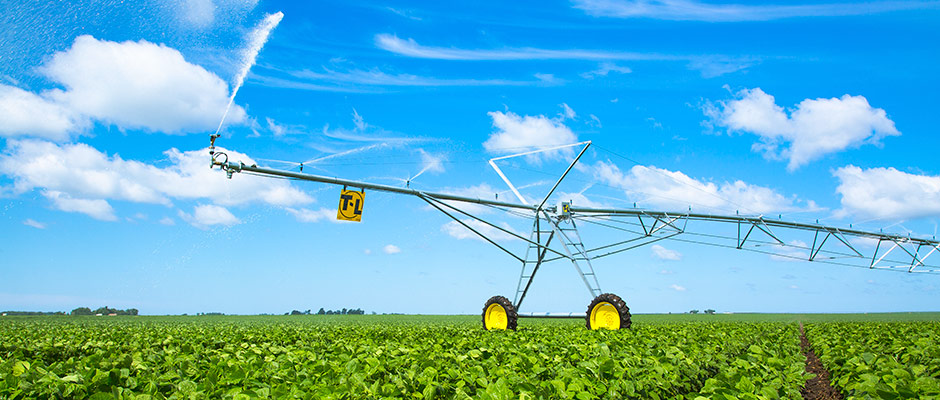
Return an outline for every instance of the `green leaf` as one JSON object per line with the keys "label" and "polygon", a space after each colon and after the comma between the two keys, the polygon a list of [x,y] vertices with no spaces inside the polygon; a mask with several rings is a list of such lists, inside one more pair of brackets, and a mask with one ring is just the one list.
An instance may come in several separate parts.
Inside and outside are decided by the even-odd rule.
{"label": "green leaf", "polygon": [[18,377],[22,375],[29,370],[30,366],[29,362],[20,360],[14,363],[12,370],[14,376]]}

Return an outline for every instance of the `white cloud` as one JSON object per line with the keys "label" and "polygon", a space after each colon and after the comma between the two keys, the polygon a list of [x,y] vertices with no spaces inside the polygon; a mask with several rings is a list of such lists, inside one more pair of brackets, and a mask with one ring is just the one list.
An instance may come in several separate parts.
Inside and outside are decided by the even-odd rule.
{"label": "white cloud", "polygon": [[175,220],[169,217],[163,217],[159,222],[160,224],[168,226],[172,226],[175,225]]}
{"label": "white cloud", "polygon": [[[495,195],[500,192],[486,183],[481,184],[468,187],[456,188],[446,188],[441,191],[443,193],[472,198],[493,200],[497,200]],[[443,201],[452,205],[473,215],[477,216],[491,213],[493,209],[483,205],[473,203],[449,201]]]}
{"label": "white cloud", "polygon": [[682,286],[675,284],[670,285],[670,286],[673,290],[683,292],[681,291],[686,291],[686,288]]}
{"label": "white cloud", "polygon": [[[548,49],[527,47],[488,49],[465,49],[450,47],[441,47],[421,45],[413,39],[402,39],[392,34],[379,34],[374,37],[377,47],[390,52],[409,57],[430,59],[474,61],[483,60],[509,61],[516,60],[584,60],[605,62],[596,70],[581,75],[586,78],[609,74],[610,72],[629,73],[629,68],[618,66],[610,61],[627,60],[688,61],[687,67],[694,70],[702,70],[703,76],[712,77],[721,74],[723,69],[732,72],[743,68],[716,67],[716,64],[724,64],[728,66],[752,62],[751,58],[742,59],[718,55],[710,55],[706,56],[595,50],[573,49]],[[562,83],[551,74],[536,74],[537,78],[548,83]]]}
{"label": "white cloud", "polygon": [[55,207],[61,211],[82,213],[90,216],[96,219],[107,221],[113,221],[117,219],[111,206],[107,201],[100,199],[73,198],[67,193],[51,190],[46,190],[42,192],[45,197],[52,201]]}
{"label": "white cloud", "polygon": [[608,208],[606,204],[594,201],[589,198],[582,193],[559,192],[556,196],[561,201],[569,201],[573,204],[571,205],[577,207],[596,208]]}
{"label": "white cloud", "polygon": [[[492,118],[495,130],[483,144],[484,148],[489,152],[505,154],[514,153],[530,150],[536,147],[548,147],[574,143],[579,139],[561,120],[549,118],[543,115],[533,116],[520,116],[511,112],[505,112],[494,111],[487,114]],[[539,154],[543,157],[548,157],[573,153],[571,148],[561,149],[561,150]],[[533,157],[532,160],[538,160],[538,157]]]}
{"label": "white cloud", "polygon": [[600,120],[596,115],[590,113],[589,118],[590,116],[590,121],[587,123],[590,125],[598,128],[602,128],[602,124]]}
{"label": "white cloud", "polygon": [[688,68],[694,70],[698,70],[704,78],[712,78],[746,69],[757,63],[760,59],[756,57],[738,57],[716,56],[705,56],[689,60]]}
{"label": "white cloud", "polygon": [[777,261],[796,262],[808,260],[809,256],[809,247],[805,242],[798,240],[792,240],[787,243],[787,245],[774,244],[772,250],[776,254],[771,254],[770,258]]}
{"label": "white cloud", "polygon": [[564,119],[575,119],[577,115],[575,111],[569,106],[565,103],[563,103],[560,105],[563,109],[563,114],[562,112],[561,117]]}
{"label": "white cloud", "polygon": [[364,249],[363,252],[365,255],[370,255],[372,254],[372,250],[370,249]]}
{"label": "white cloud", "polygon": [[387,245],[383,247],[383,252],[387,254],[396,254],[401,252],[400,248],[397,246],[390,244]]}
{"label": "white cloud", "polygon": [[[504,241],[519,240],[519,239],[507,233],[497,229],[482,222],[474,219],[463,219],[462,222],[491,239],[498,242]],[[441,226],[441,231],[457,239],[469,239],[483,241],[485,240],[456,221],[451,221]],[[507,223],[502,223],[501,227],[511,232],[517,233]]]}
{"label": "white cloud", "polygon": [[[209,169],[207,149],[184,152],[174,149],[163,152],[170,164],[163,168],[137,161],[125,160],[118,155],[109,156],[86,144],[58,144],[34,140],[9,140],[7,147],[0,157],[0,173],[12,177],[14,193],[22,193],[35,189],[55,194],[45,196],[55,202],[58,208],[67,211],[80,211],[100,219],[112,219],[113,211],[105,200],[113,200],[170,205],[173,199],[209,199],[218,204],[231,205],[258,202],[287,207],[313,202],[309,196],[285,181],[239,175],[229,181],[221,171]],[[225,150],[233,161],[242,161],[249,165],[254,162],[245,154]],[[80,203],[84,198],[94,203]]]}
{"label": "white cloud", "polygon": [[662,260],[673,261],[677,261],[681,260],[682,256],[678,251],[674,250],[667,249],[661,245],[655,244],[651,246],[652,255],[656,258]]}
{"label": "white cloud", "polygon": [[920,175],[907,173],[891,168],[879,168],[863,169],[852,164],[835,170],[833,174],[840,182],[836,190],[841,196],[841,209],[837,211],[837,215],[844,216],[849,215],[880,219],[902,219],[940,216],[940,176]]}
{"label": "white cloud", "polygon": [[805,99],[788,112],[776,104],[774,97],[764,92],[759,88],[742,90],[736,93],[734,100],[705,105],[704,110],[712,125],[725,127],[731,132],[747,132],[759,136],[761,141],[753,146],[754,150],[764,152],[767,157],[777,159],[782,158],[790,160],[786,169],[791,171],[825,155],[866,144],[878,144],[883,137],[900,135],[884,109],[872,108],[865,97],[844,95],[840,98]]}
{"label": "white cloud", "polygon": [[763,21],[787,18],[837,16],[867,15],[898,10],[938,8],[936,4],[931,2],[897,1],[885,1],[853,4],[847,3],[776,5],[724,4],[707,3],[693,0],[573,0],[574,7],[583,10],[590,15],[597,16],[625,18],[647,18],[668,20],[722,22],[749,21]]}
{"label": "white cloud", "polygon": [[284,136],[287,132],[287,127],[283,125],[277,124],[270,116],[265,118],[269,131],[275,135],[273,136]]}
{"label": "white cloud", "polygon": [[602,62],[597,69],[580,74],[584,78],[588,79],[592,79],[603,76],[604,77],[608,76],[609,73],[614,72],[621,74],[627,74],[632,72],[631,68],[619,66],[613,63],[609,62]]}
{"label": "white cloud", "polygon": [[0,84],[0,136],[5,137],[30,136],[59,141],[63,141],[69,139],[69,133],[83,129],[86,123],[82,118],[66,107],[27,91],[11,86]]}
{"label": "white cloud", "polygon": [[194,226],[201,229],[206,229],[215,225],[231,226],[242,222],[225,208],[217,205],[199,205],[194,207],[194,211],[191,215],[180,210],[179,215],[182,219]]}
{"label": "white cloud", "polygon": [[390,7],[386,7],[387,10],[397,15],[413,20],[420,21],[423,19],[414,15],[412,10],[408,10],[398,9]]}
{"label": "white cloud", "polygon": [[364,131],[369,125],[365,123],[364,118],[359,114],[355,108],[353,110],[353,121],[357,131]]}
{"label": "white cloud", "polygon": [[[634,166],[626,173],[621,172],[617,166],[608,162],[600,161],[591,167],[596,178],[605,183],[622,189],[633,199],[645,207],[650,205],[674,210],[684,210],[688,207],[718,210],[723,212],[738,211],[745,213],[765,214],[800,210],[795,196],[787,197],[769,188],[746,183],[742,181],[726,182],[720,184],[694,179],[678,171],[672,171],[651,166]],[[815,205],[808,201],[806,208],[814,209]]]}
{"label": "white cloud", "polygon": [[336,210],[325,208],[314,210],[303,208],[297,209],[288,207],[284,209],[294,216],[297,220],[301,222],[316,223],[314,222],[326,221],[339,223],[344,222],[336,218],[337,214]]}
{"label": "white cloud", "polygon": [[24,225],[32,227],[39,229],[45,229],[47,224],[41,223],[32,219],[27,219],[23,221]]}
{"label": "white cloud", "polygon": [[680,59],[679,57],[656,54],[586,50],[559,50],[532,48],[482,49],[462,49],[450,47],[442,47],[424,46],[411,39],[403,40],[394,35],[386,34],[377,34],[375,38],[376,45],[381,49],[409,57],[448,60],[568,60],[572,59],[587,60],[647,60]]}
{"label": "white cloud", "polygon": [[858,247],[862,247],[874,249],[878,245],[879,241],[878,239],[866,237],[849,237],[848,240],[853,246]]}
{"label": "white cloud", "polygon": [[[178,50],[144,41],[111,42],[85,35],[77,37],[70,49],[55,54],[39,71],[66,88],[50,90],[45,96],[75,112],[124,129],[140,129],[170,133],[186,133],[208,131],[216,127],[229,101],[228,85],[217,76],[201,67],[187,62]],[[227,123],[240,123],[246,119],[245,110],[234,104],[226,119]]]}
{"label": "white cloud", "polygon": [[534,76],[537,79],[543,84],[560,84],[566,81],[562,79],[556,78],[554,74],[540,73],[535,73]]}
{"label": "white cloud", "polygon": [[306,69],[295,71],[287,71],[292,79],[285,79],[266,76],[260,77],[261,82],[270,86],[320,91],[335,91],[358,92],[375,90],[375,87],[389,86],[396,87],[437,87],[460,86],[514,86],[533,85],[540,82],[533,80],[479,79],[455,78],[442,78],[402,73],[388,72],[378,68],[365,69],[327,67],[323,66],[321,71]]}

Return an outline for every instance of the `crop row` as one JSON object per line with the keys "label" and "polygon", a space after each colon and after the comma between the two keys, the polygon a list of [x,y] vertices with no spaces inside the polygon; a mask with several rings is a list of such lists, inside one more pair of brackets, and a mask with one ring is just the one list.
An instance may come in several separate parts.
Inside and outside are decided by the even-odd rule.
{"label": "crop row", "polygon": [[424,324],[330,325],[270,323],[137,323],[93,324],[19,321],[0,325],[0,398],[166,398],[576,398],[580,399],[601,398],[791,398],[804,382],[796,328],[794,324],[704,323],[645,325],[622,331],[588,331],[572,325],[530,323],[514,332],[489,332],[468,324]]}
{"label": "crop row", "polygon": [[806,334],[818,356],[832,375],[832,381],[848,398],[919,399],[940,399],[940,322],[863,323],[823,323],[806,325]]}

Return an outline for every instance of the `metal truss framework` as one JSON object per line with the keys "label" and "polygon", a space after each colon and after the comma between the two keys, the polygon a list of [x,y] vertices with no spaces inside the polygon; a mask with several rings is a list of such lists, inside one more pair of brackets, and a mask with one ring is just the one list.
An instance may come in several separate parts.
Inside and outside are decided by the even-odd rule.
{"label": "metal truss framework", "polygon": [[[233,174],[242,172],[265,176],[309,181],[416,196],[478,236],[509,255],[522,264],[513,304],[519,309],[531,287],[538,271],[545,263],[563,259],[571,262],[593,298],[602,293],[592,261],[664,240],[701,244],[756,252],[784,258],[875,269],[940,274],[940,266],[927,264],[928,258],[940,249],[940,243],[935,239],[927,239],[765,218],[761,216],[717,215],[687,212],[679,213],[638,209],[604,209],[577,207],[563,202],[560,207],[545,205],[559,185],[592,143],[584,142],[527,152],[492,159],[488,162],[516,196],[521,204],[424,191],[260,167],[231,162],[225,153],[215,151],[213,135],[210,147],[211,167],[219,166],[231,178]],[[538,205],[529,204],[498,166],[496,161],[573,147],[584,145],[579,153]],[[525,237],[498,223],[488,221],[461,208],[460,204],[479,204],[533,221],[531,235]],[[591,248],[585,247],[577,226],[579,222],[616,231],[626,237],[621,240]],[[483,231],[472,226],[470,221],[476,221],[501,233],[522,241],[527,245],[524,254],[519,255]],[[736,226],[736,234],[721,235],[696,231],[690,228],[715,223]],[[773,230],[781,230],[813,237],[812,244],[807,246],[801,241],[784,242]],[[858,241],[875,243],[873,252],[867,255]]]}

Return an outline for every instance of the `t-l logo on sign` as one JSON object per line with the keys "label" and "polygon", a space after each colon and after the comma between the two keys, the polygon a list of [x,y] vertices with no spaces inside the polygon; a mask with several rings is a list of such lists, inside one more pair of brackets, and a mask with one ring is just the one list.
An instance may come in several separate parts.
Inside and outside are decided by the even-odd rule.
{"label": "t-l logo on sign", "polygon": [[338,208],[337,219],[341,220],[361,222],[361,217],[364,204],[364,191],[357,191],[342,189]]}

